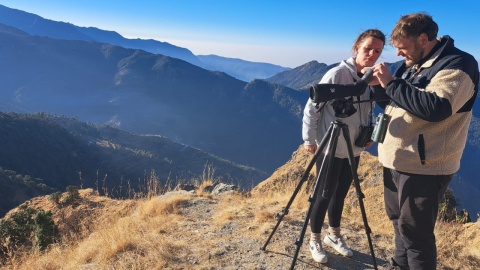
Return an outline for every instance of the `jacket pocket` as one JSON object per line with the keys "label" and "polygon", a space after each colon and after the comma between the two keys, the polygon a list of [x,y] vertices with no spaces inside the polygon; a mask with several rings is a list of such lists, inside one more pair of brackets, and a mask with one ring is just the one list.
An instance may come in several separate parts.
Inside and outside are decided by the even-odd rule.
{"label": "jacket pocket", "polygon": [[425,144],[425,142],[423,134],[420,134],[418,140],[418,145],[417,143],[418,151],[420,159],[422,165],[429,165],[428,161],[426,161]]}

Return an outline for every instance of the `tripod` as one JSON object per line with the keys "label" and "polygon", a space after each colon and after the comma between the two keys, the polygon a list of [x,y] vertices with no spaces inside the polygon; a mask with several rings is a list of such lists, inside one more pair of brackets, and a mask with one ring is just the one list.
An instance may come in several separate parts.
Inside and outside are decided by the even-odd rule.
{"label": "tripod", "polygon": [[[294,244],[297,246],[290,269],[294,269],[300,248],[302,246],[304,237],[313,208],[316,199],[321,186],[324,186],[322,197],[327,197],[330,181],[331,170],[341,129],[347,146],[349,163],[353,177],[360,208],[373,262],[374,268],[376,270],[377,268],[376,260],[370,235],[371,231],[367,221],[365,210],[363,202],[364,195],[361,191],[357,171],[357,165],[354,157],[353,152],[348,125],[343,123],[343,119],[349,116],[345,113],[345,106],[341,104],[342,112],[335,110],[337,119],[336,121],[331,123],[328,129],[307,168],[301,178],[293,194],[285,208],[276,225],[261,250],[265,251],[268,244],[284,217],[287,214],[290,207],[304,182],[308,179],[309,174],[318,157],[322,154],[325,147],[328,143],[317,179],[314,188],[313,193],[309,198],[310,205],[308,209],[300,235]],[[334,102],[334,107],[339,105]]]}

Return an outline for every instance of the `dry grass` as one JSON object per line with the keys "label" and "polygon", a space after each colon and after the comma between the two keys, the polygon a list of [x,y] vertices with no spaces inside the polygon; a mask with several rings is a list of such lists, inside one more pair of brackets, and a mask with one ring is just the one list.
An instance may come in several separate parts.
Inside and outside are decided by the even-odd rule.
{"label": "dry grass", "polygon": [[179,206],[183,203],[187,201],[191,198],[191,194],[182,194],[180,195],[172,196],[161,199],[157,198],[153,198],[143,203],[141,207],[139,207],[138,212],[138,217],[143,220],[154,217],[163,217],[171,215],[178,215],[180,210]]}
{"label": "dry grass", "polygon": [[195,191],[195,194],[201,197],[206,196],[211,198],[210,193],[203,190],[208,186],[211,186],[221,181],[221,178],[215,177],[215,167],[211,164],[205,163],[203,173],[201,178],[194,181],[195,182],[195,186],[198,187]]}
{"label": "dry grass", "polygon": [[[235,193],[213,196],[205,192],[195,194],[184,194],[158,197],[154,196],[143,196],[131,201],[116,201],[105,198],[105,205],[116,205],[116,209],[111,206],[102,206],[95,210],[98,214],[92,217],[96,220],[77,232],[66,236],[58,243],[50,247],[46,252],[28,251],[12,259],[9,266],[0,269],[173,269],[181,268],[190,269],[185,263],[190,255],[199,258],[204,264],[192,268],[207,269],[231,262],[222,260],[222,254],[225,250],[220,243],[231,243],[235,236],[263,243],[276,222],[275,215],[280,214],[290,199],[311,156],[299,149],[288,163],[249,193]],[[439,269],[480,269],[480,233],[478,223],[460,224],[452,222],[448,223],[438,221],[436,229]],[[393,228],[385,213],[381,169],[375,157],[364,153],[359,166],[359,174],[363,180],[361,184],[365,197],[364,202],[369,224],[372,229],[375,249],[389,257],[393,251]],[[352,228],[359,234],[364,234],[363,224],[354,188],[352,187],[347,197],[344,212],[343,224]],[[304,221],[299,216],[305,213],[309,205],[308,198],[311,192],[311,182],[304,183],[284,219],[283,225],[295,221]],[[207,219],[204,214],[196,219],[185,214],[186,207],[194,201],[199,201],[214,206]],[[207,169],[203,179],[197,184],[207,186],[218,181]],[[271,249],[282,250],[286,245],[272,239]],[[151,189],[152,194],[158,192],[158,189]],[[236,228],[230,232],[224,228]],[[196,233],[195,229],[201,229],[202,233]],[[202,237],[207,234],[215,236],[211,237]],[[130,203],[128,207],[121,204]],[[180,233],[186,237],[179,237]]]}
{"label": "dry grass", "polygon": [[8,269],[75,269],[82,265],[86,267],[90,265],[96,269],[163,269],[188,253],[185,242],[172,239],[169,236],[178,221],[185,219],[180,213],[179,206],[185,201],[189,200],[190,196],[184,195],[174,196],[161,200],[154,198],[147,200],[139,200],[135,212],[111,222],[100,222],[90,229],[90,234],[81,241],[76,237],[64,237],[61,242],[54,245],[45,253],[40,252],[26,253],[12,260]]}
{"label": "dry grass", "polygon": [[436,235],[438,255],[439,263],[444,266],[453,269],[480,269],[480,229],[477,223],[460,224],[453,222],[444,222],[438,221],[436,228]]}
{"label": "dry grass", "polygon": [[250,208],[248,203],[243,194],[237,193],[232,193],[228,194],[222,195],[222,199],[218,203],[218,207],[213,219],[217,227],[221,227],[229,222],[242,219],[251,218],[253,217],[252,212],[253,209]]}

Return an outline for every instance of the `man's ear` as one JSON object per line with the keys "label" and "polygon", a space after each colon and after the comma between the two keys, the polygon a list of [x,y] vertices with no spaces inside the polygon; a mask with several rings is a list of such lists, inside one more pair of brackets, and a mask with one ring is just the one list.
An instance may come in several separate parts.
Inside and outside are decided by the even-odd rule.
{"label": "man's ear", "polygon": [[425,47],[427,45],[428,41],[428,37],[426,33],[423,33],[417,38],[417,42],[423,47]]}

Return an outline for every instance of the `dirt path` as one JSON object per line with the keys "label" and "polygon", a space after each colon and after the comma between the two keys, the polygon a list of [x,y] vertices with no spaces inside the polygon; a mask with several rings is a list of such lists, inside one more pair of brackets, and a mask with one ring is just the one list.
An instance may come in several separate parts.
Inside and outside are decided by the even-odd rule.
{"label": "dirt path", "polygon": [[[220,225],[214,220],[220,217],[215,216],[222,210],[221,197],[225,194],[208,198],[195,196],[190,200],[184,203],[181,210],[185,220],[178,223],[178,233],[171,236],[179,240],[184,240],[188,242],[189,255],[175,264],[171,265],[172,269],[289,269],[296,249],[295,240],[299,235],[304,221],[304,214],[298,215],[282,222],[269,244],[265,252],[259,250],[265,243],[275,223],[267,225],[267,229],[262,228],[252,220],[253,216],[247,211],[238,218]],[[334,250],[327,246],[327,253],[330,260],[325,264],[320,264],[314,261],[311,257],[308,245],[310,229],[307,229],[305,240],[299,254],[295,269],[349,269],[353,270],[368,269],[374,269],[365,233],[359,234],[350,227],[344,227],[343,232],[354,253],[353,258],[347,258],[336,254]],[[385,263],[386,251],[376,248],[377,265],[381,266]],[[259,206],[251,205],[252,209]],[[382,241],[386,239],[377,239]]]}

